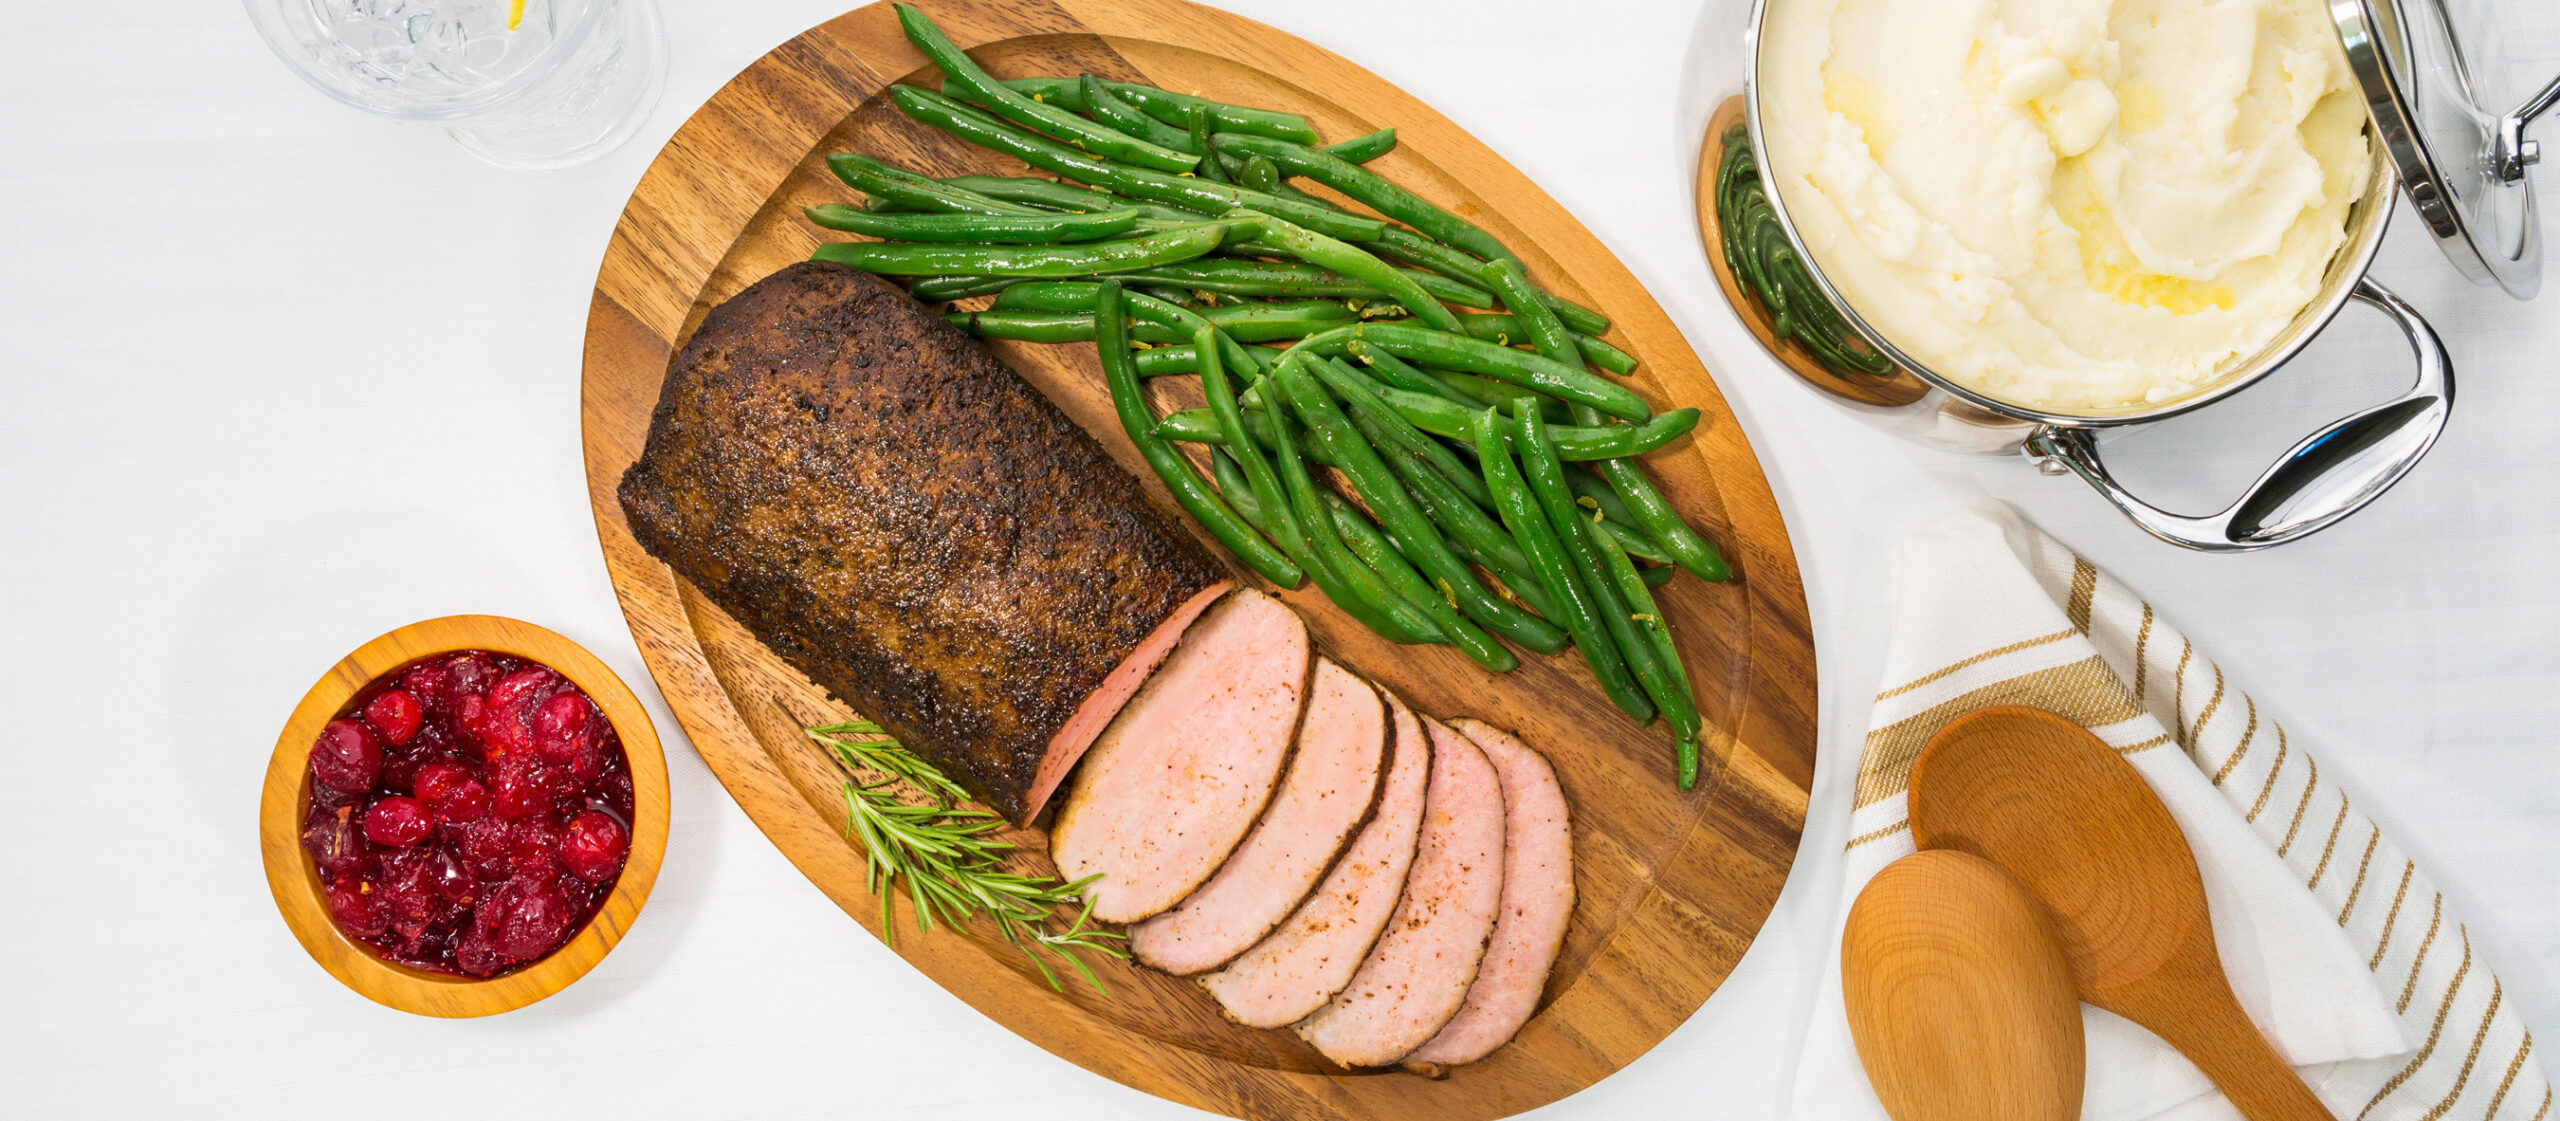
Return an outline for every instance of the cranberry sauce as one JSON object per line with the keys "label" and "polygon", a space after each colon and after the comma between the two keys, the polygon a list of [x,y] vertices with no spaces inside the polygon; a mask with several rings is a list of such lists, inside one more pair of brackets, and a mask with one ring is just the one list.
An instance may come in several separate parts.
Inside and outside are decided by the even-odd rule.
{"label": "cranberry sauce", "polygon": [[550,955],[586,924],[610,893],[629,854],[634,792],[623,748],[615,730],[581,689],[550,668],[517,656],[475,650],[444,654],[414,662],[369,684],[342,715],[322,729],[312,750],[303,837],[337,927],[387,960],[421,969],[481,978],[507,973]]}

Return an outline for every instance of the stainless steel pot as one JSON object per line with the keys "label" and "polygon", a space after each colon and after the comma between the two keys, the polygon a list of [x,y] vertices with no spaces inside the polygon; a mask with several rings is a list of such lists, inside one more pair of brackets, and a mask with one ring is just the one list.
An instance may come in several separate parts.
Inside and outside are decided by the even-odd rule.
{"label": "stainless steel pot", "polygon": [[[2372,156],[2368,190],[2349,212],[2347,238],[2330,262],[2316,297],[2263,349],[2190,395],[2111,411],[2060,412],[1996,398],[1946,379],[1902,351],[1846,301],[1807,251],[1779,192],[1761,184],[1777,226],[1822,296],[1866,345],[1893,365],[1880,374],[1830,368],[1772,334],[1765,309],[1736,307],[1787,368],[1809,385],[1917,440],[1963,452],[2025,455],[2049,474],[2077,474],[2143,529],[2172,544],[2205,551],[2245,551],[2288,542],[2327,527],[2368,504],[2413,468],[2434,444],[2449,419],[2454,387],[2452,363],[2436,331],[2409,305],[2365,276],[2404,185],[2431,232],[2469,276],[2529,299],[2538,283],[2539,253],[2526,168],[2539,154],[2522,129],[2560,97],[2560,80],[2505,113],[2480,111],[2479,45],[2495,38],[2456,20],[2444,0],[2325,0],[2368,106]],[[2225,510],[2200,517],[2171,513],[2136,496],[2112,478],[2100,453],[2099,434],[2184,413],[2229,397],[2281,369],[2351,301],[2389,317],[2410,343],[2417,376],[2407,393],[2331,424],[2296,444]],[[1742,36],[1740,115],[1755,153],[1764,151],[1758,75],[1762,20],[1772,0],[1751,0]],[[1746,299],[1720,237],[1707,238],[1731,297]],[[1702,221],[1715,222],[1714,200],[1701,198]],[[1710,127],[1707,143],[1713,160],[1720,129]],[[1712,14],[1701,43],[1713,50]]]}

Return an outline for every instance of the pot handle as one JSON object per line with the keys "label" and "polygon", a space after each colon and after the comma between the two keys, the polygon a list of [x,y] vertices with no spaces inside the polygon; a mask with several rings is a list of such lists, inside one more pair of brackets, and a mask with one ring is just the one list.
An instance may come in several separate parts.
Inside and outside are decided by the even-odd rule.
{"label": "pot handle", "polygon": [[2369,279],[2360,279],[2351,297],[2387,315],[2404,332],[2416,357],[2416,384],[2398,399],[2339,420],[2298,443],[2257,479],[2242,497],[2219,513],[2200,517],[2168,513],[2135,497],[2114,480],[2102,461],[2092,429],[2042,426],[2025,442],[2025,453],[2049,471],[2067,470],[2080,476],[2145,531],[2172,544],[2207,552],[2249,551],[2284,543],[2324,529],[2369,504],[2406,474],[2431,449],[2448,421],[2455,388],[2451,360],[2438,334],[2408,303]]}

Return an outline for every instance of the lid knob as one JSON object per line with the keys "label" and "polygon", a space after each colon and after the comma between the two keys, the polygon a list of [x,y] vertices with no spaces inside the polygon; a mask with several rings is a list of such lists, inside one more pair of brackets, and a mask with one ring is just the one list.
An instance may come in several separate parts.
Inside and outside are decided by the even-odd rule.
{"label": "lid knob", "polygon": [[2527,168],[2540,161],[2539,142],[2523,138],[2523,131],[2538,117],[2560,102],[2560,78],[2556,78],[2517,109],[2501,117],[2495,156],[2497,173],[2503,181],[2512,183],[2523,179]]}

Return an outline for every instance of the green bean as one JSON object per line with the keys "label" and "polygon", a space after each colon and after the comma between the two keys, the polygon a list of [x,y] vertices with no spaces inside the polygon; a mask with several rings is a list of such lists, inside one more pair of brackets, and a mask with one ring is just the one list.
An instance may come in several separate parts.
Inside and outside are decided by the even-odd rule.
{"label": "green bean", "polygon": [[[1197,353],[1187,344],[1155,347],[1142,351],[1137,356],[1139,375],[1143,377],[1192,374],[1198,371]],[[1228,356],[1231,364],[1234,355],[1240,350],[1254,366],[1256,377],[1267,371],[1276,357],[1276,352],[1264,347],[1228,347],[1223,344],[1221,348]]]}
{"label": "green bean", "polygon": [[[1503,313],[1467,315],[1462,321],[1466,332],[1472,338],[1509,345],[1531,342],[1527,329],[1515,315]],[[1575,332],[1569,332],[1568,337],[1579,359],[1618,375],[1629,374],[1638,364],[1635,358],[1605,341]]]}
{"label": "green bean", "polygon": [[1335,604],[1368,628],[1391,641],[1406,644],[1447,641],[1448,636],[1419,607],[1396,596],[1377,575],[1359,562],[1351,553],[1318,496],[1320,492],[1299,453],[1296,439],[1285,411],[1262,412],[1264,445],[1272,449],[1281,481],[1310,548],[1310,576]]}
{"label": "green bean", "polygon": [[1224,161],[1217,156],[1212,145],[1213,128],[1210,115],[1205,105],[1197,104],[1188,107],[1185,131],[1190,148],[1203,154],[1195,172],[1199,177],[1219,182],[1230,182],[1233,177],[1228,174]]}
{"label": "green bean", "polygon": [[1277,194],[1283,185],[1276,168],[1269,160],[1256,155],[1245,161],[1236,177],[1238,182],[1253,189]]}
{"label": "green bean", "polygon": [[[1644,567],[1639,569],[1640,578],[1649,587],[1659,587],[1669,582],[1680,571],[1676,567],[1668,566]],[[1623,543],[1623,539],[1617,527],[1608,527],[1611,531],[1612,539]]]}
{"label": "green bean", "polygon": [[1195,146],[1187,132],[1165,124],[1138,110],[1108,90],[1097,77],[1087,72],[1078,79],[1083,102],[1079,108],[1119,131],[1169,150],[1187,153],[1196,157],[1208,154],[1205,146]]}
{"label": "green bean", "polygon": [[1262,246],[1379,289],[1431,327],[1446,332],[1460,329],[1459,319],[1408,274],[1347,243],[1275,218],[1264,222],[1260,236],[1244,247],[1250,251]]}
{"label": "green bean", "polygon": [[1077,147],[1120,162],[1168,173],[1191,171],[1200,163],[1201,157],[1170,149],[1022,95],[986,73],[917,9],[904,3],[893,5],[905,37],[941,71],[948,84],[969,90],[992,112],[1019,125],[1066,140]]}
{"label": "green bean", "polygon": [[[1225,432],[1218,417],[1205,407],[1175,411],[1159,419],[1157,428],[1158,434],[1173,442],[1199,443],[1227,447],[1236,447]],[[1158,348],[1138,352],[1141,357],[1180,348]],[[1146,370],[1142,367],[1137,371],[1141,377],[1146,376]]]}
{"label": "green bean", "polygon": [[[1080,79],[1057,76],[1036,77],[1004,80],[1005,85],[1036,101],[1077,112],[1093,112],[1092,108],[1084,99]],[[950,90],[951,95],[972,104],[978,104],[973,95],[964,90]],[[1113,83],[1105,78],[1103,83],[1107,89]]]}
{"label": "green bean", "polygon": [[1305,368],[1304,341],[1284,356],[1271,375],[1284,403],[1305,421],[1369,505],[1387,532],[1451,600],[1454,606],[1496,633],[1533,650],[1550,653],[1563,647],[1563,632],[1492,594],[1447,546],[1439,531],[1370,445],[1363,441],[1320,383]]}
{"label": "green bean", "polygon": [[1287,141],[1229,133],[1216,138],[1219,149],[1269,158],[1282,173],[1313,179],[1378,212],[1452,246],[1488,259],[1511,259],[1510,251],[1497,239],[1474,224],[1367,169],[1328,152]]}
{"label": "green bean", "polygon": [[820,227],[895,241],[955,243],[1042,244],[1090,241],[1129,233],[1140,216],[1134,208],[1089,215],[998,216],[956,213],[882,214],[838,204],[803,209],[804,217]]}
{"label": "green bean", "polygon": [[1014,310],[957,312],[944,315],[944,320],[962,331],[975,337],[1049,343],[1091,342],[1097,339],[1097,325],[1091,312],[1061,312]]}
{"label": "green bean", "polygon": [[1016,128],[935,91],[898,84],[889,93],[906,115],[986,148],[1015,157],[1032,166],[1132,198],[1220,215],[1241,206],[1280,216],[1332,236],[1361,240],[1382,236],[1384,223],[1241,188],[1102,160]]}
{"label": "green bean", "polygon": [[[1600,427],[1550,426],[1550,434],[1560,457],[1568,463],[1640,455],[1659,448],[1693,429],[1701,415],[1694,407],[1662,412],[1640,426],[1609,425]],[[1448,440],[1471,439],[1473,412],[1435,395],[1408,391],[1391,385],[1378,387],[1378,395],[1417,429]]]}
{"label": "green bean", "polygon": [[[1350,553],[1378,579],[1383,587],[1418,612],[1438,598],[1437,593],[1370,521],[1332,491],[1318,489],[1317,496],[1331,516],[1336,533],[1342,538]],[[1258,525],[1263,519],[1261,508],[1247,491],[1250,485],[1224,447],[1212,454],[1214,475],[1220,486],[1233,495],[1240,514]],[[1459,618],[1455,625],[1474,631],[1473,625]]]}
{"label": "green bean", "polygon": [[986,197],[894,166],[858,153],[844,152],[827,156],[828,167],[842,182],[877,199],[891,199],[922,212],[948,212],[998,215],[1039,216],[1044,212],[1033,207]]}
{"label": "green bean", "polygon": [[[1530,562],[1511,535],[1481,506],[1459,491],[1449,478],[1416,459],[1389,451],[1381,452],[1381,458],[1403,486],[1407,495],[1437,529],[1447,546],[1463,559],[1497,570],[1516,573],[1530,571]],[[1356,410],[1348,414],[1355,430],[1374,447],[1390,443],[1374,415]],[[1481,477],[1471,475],[1469,482],[1479,491],[1484,487]]]}
{"label": "green bean", "polygon": [[1358,320],[1356,314],[1342,304],[1329,301],[1312,300],[1283,303],[1244,303],[1205,309],[1199,313],[1209,321],[1218,325],[1238,343],[1264,342],[1298,339]]}
{"label": "green bean", "polygon": [[[1643,530],[1683,568],[1712,583],[1729,578],[1729,568],[1717,550],[1697,534],[1670,506],[1639,465],[1629,458],[1598,460],[1595,468],[1624,502],[1633,525]],[[1534,290],[1514,263],[1489,263],[1481,277],[1508,301],[1519,299],[1515,311],[1541,349],[1559,354],[1568,352],[1567,333],[1559,319],[1538,306],[1530,296]],[[1602,423],[1596,414],[1577,408],[1572,418],[1586,426]]]}
{"label": "green bean", "polygon": [[1468,410],[1480,407],[1484,403],[1453,386],[1443,375],[1414,366],[1381,349],[1365,346],[1356,341],[1347,346],[1346,353],[1366,366],[1390,387],[1416,393],[1436,396]]}
{"label": "green bean", "polygon": [[[1581,520],[1562,478],[1564,470],[1545,437],[1546,428],[1533,409],[1515,405],[1514,440],[1523,477],[1573,565],[1573,572],[1590,596],[1599,620],[1630,672],[1640,684],[1661,671],[1659,666],[1647,666],[1657,658],[1648,640],[1637,629],[1623,597],[1610,577],[1591,528]],[[1651,721],[1657,710],[1645,691],[1629,696],[1612,696],[1622,709],[1641,723]]]}
{"label": "green bean", "polygon": [[1198,473],[1189,460],[1155,432],[1156,419],[1144,399],[1131,360],[1128,323],[1122,288],[1116,281],[1101,284],[1093,312],[1102,367],[1117,414],[1129,438],[1186,511],[1255,571],[1282,588],[1294,588],[1304,580],[1303,571],[1276,547],[1243,522]]}
{"label": "green bean", "polygon": [[1365,164],[1392,151],[1397,145],[1396,129],[1389,127],[1317,149],[1352,164]]}
{"label": "green bean", "polygon": [[1551,423],[1561,423],[1567,419],[1564,403],[1547,395],[1509,383],[1455,371],[1434,371],[1433,376],[1452,389],[1471,400],[1471,409],[1490,405],[1507,411],[1517,400],[1526,400],[1538,406],[1543,417]]}
{"label": "green bean", "polygon": [[1106,87],[1162,122],[1178,126],[1185,124],[1193,105],[1205,106],[1219,131],[1311,143],[1321,138],[1301,115],[1226,104],[1141,84],[1106,81]]}
{"label": "green bean", "polygon": [[1643,574],[1636,569],[1613,534],[1606,527],[1595,527],[1593,536],[1612,579],[1631,610],[1629,615],[1653,651],[1657,677],[1641,681],[1649,695],[1653,698],[1674,737],[1676,781],[1680,790],[1694,789],[1700,766],[1698,737],[1703,727],[1691,683],[1663,612],[1651,594]]}
{"label": "green bean", "polygon": [[1380,385],[1338,359],[1328,358],[1313,362],[1310,367],[1322,381],[1355,410],[1355,418],[1363,411],[1376,417],[1390,442],[1407,455],[1417,458],[1444,476],[1473,502],[1490,510],[1493,500],[1475,470],[1459,462],[1456,455],[1438,441],[1417,428],[1379,396]]}
{"label": "green bean", "polygon": [[1329,354],[1356,341],[1384,350],[1408,361],[1476,373],[1573,402],[1588,403],[1604,413],[1639,423],[1651,417],[1651,407],[1630,391],[1585,369],[1542,356],[1445,332],[1395,324],[1364,324],[1335,329],[1302,341],[1301,345],[1313,344]]}
{"label": "green bean", "polygon": [[[1374,300],[1388,298],[1385,291],[1309,264],[1217,257],[1199,259],[1147,272],[1146,278],[1191,289],[1257,297],[1333,298]],[[1470,307],[1490,306],[1491,294],[1432,273],[1396,269],[1438,300]]]}
{"label": "green bean", "polygon": [[[1412,232],[1389,226],[1375,242],[1374,250],[1381,255],[1416,266],[1465,283],[1477,283],[1484,262],[1464,252]],[[1557,313],[1572,329],[1596,336],[1607,332],[1611,322],[1599,313],[1541,291],[1539,299]]]}
{"label": "green bean", "polygon": [[1039,278],[1060,278],[1119,272],[1198,257],[1215,249],[1226,233],[1220,225],[1206,225],[1134,238],[1063,246],[959,245],[869,242],[823,244],[812,255],[814,259],[827,260],[883,275],[934,276],[961,274]]}
{"label": "green bean", "polygon": [[1198,222],[1203,217],[1196,212],[1150,203],[1133,202],[1108,193],[1034,177],[956,176],[937,181],[951,187],[968,190],[989,198],[1059,211],[1099,213],[1125,208],[1138,210],[1142,219],[1151,221]]}
{"label": "green bean", "polygon": [[1266,532],[1286,554],[1304,564],[1309,551],[1305,535],[1281,497],[1281,485],[1269,462],[1248,437],[1216,340],[1217,327],[1205,324],[1196,329],[1193,342],[1204,396],[1230,451],[1243,467],[1251,496],[1271,514]]}
{"label": "green bean", "polygon": [[1543,583],[1561,614],[1549,616],[1566,628],[1608,697],[1632,715],[1644,710],[1646,699],[1598,614],[1599,607],[1577,573],[1553,525],[1547,520],[1513,458],[1514,437],[1507,434],[1496,410],[1489,408],[1471,417],[1470,430],[1485,482],[1495,498],[1500,517],[1527,557],[1531,573]]}
{"label": "green bean", "polygon": [[911,287],[911,294],[920,301],[929,303],[950,301],[997,292],[1014,285],[1030,282],[1018,277],[944,276],[917,279]]}

